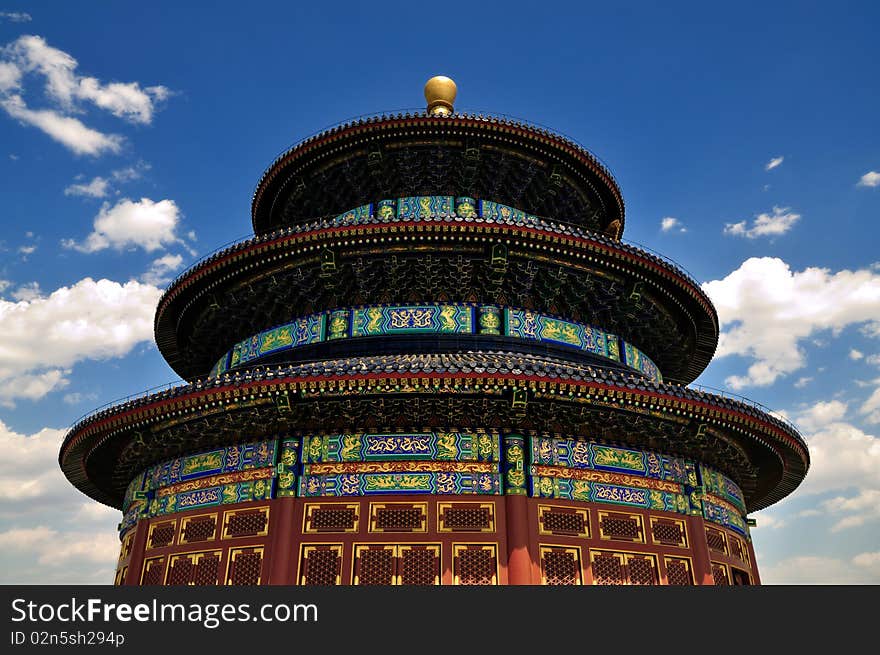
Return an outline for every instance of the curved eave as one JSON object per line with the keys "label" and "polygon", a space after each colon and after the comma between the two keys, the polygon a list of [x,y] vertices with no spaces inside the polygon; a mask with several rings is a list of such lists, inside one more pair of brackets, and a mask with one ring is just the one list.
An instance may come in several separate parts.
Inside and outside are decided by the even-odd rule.
{"label": "curved eave", "polygon": [[199,295],[234,278],[258,273],[262,268],[276,265],[280,260],[325,248],[338,248],[354,240],[396,243],[427,239],[444,239],[456,232],[466,237],[475,234],[480,237],[516,239],[513,244],[529,248],[534,252],[551,253],[577,260],[604,264],[651,283],[660,289],[674,289],[669,300],[693,319],[697,343],[681,382],[688,383],[696,379],[709,363],[716,349],[719,331],[717,311],[697,282],[673,264],[633,246],[612,240],[601,235],[568,226],[546,223],[540,227],[459,220],[451,223],[443,221],[429,222],[400,221],[315,229],[306,226],[252,238],[217,253],[181,274],[166,290],[158,304],[154,325],[156,342],[162,355],[173,369],[186,380],[205,374],[223,352],[218,352],[213,361],[203,363],[201,368],[184,366],[178,320],[183,309]]}
{"label": "curved eave", "polygon": [[207,410],[217,413],[242,409],[246,401],[274,402],[272,397],[293,392],[326,397],[355,394],[412,395],[413,390],[422,393],[473,393],[483,389],[527,389],[555,402],[594,404],[663,421],[662,415],[697,421],[715,428],[736,432],[777,462],[783,472],[772,487],[746,500],[749,512],[765,508],[790,494],[805,477],[810,461],[806,445],[795,428],[749,404],[679,386],[653,382],[600,369],[553,364],[541,373],[526,373],[516,367],[495,373],[468,371],[438,373],[432,370],[417,370],[417,361],[406,370],[386,371],[381,358],[358,358],[336,362],[332,373],[317,374],[315,366],[299,365],[273,371],[255,370],[215,379],[206,379],[98,412],[76,424],[65,437],[58,458],[66,478],[84,493],[105,504],[119,508],[122,498],[95,484],[86,471],[89,456],[109,440],[130,439],[140,430],[172,418],[184,422]]}
{"label": "curved eave", "polygon": [[270,191],[278,184],[283,172],[293,165],[322,156],[329,150],[342,152],[348,143],[368,134],[371,140],[385,136],[409,136],[412,130],[423,130],[441,128],[445,130],[478,130],[487,134],[497,134],[509,139],[549,149],[571,160],[573,165],[581,167],[603,185],[613,200],[608,223],[618,220],[617,236],[622,235],[625,224],[625,210],[623,198],[617,183],[608,169],[588,150],[567,138],[545,129],[510,119],[491,116],[456,114],[446,117],[422,115],[400,114],[389,116],[376,116],[337,126],[306,139],[281,154],[265,171],[258,182],[253,195],[251,209],[253,228],[258,233],[278,227],[272,223]]}

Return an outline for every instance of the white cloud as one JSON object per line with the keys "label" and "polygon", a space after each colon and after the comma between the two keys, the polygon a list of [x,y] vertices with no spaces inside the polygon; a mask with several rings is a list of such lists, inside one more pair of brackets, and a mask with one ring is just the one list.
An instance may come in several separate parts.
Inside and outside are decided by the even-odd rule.
{"label": "white cloud", "polygon": [[800,389],[806,387],[809,383],[813,381],[813,377],[805,376],[798,379],[794,384],[795,388]]}
{"label": "white cloud", "polygon": [[865,570],[853,561],[847,561],[836,558],[810,555],[804,555],[785,559],[769,566],[761,567],[760,571],[762,583],[774,585],[793,584],[815,584],[819,585],[834,584],[880,584],[880,572],[866,576]]}
{"label": "white cloud", "polygon": [[0,403],[8,405],[18,398],[36,399],[67,384],[66,376],[70,367],[79,361],[124,356],[138,343],[153,339],[153,313],[161,293],[157,287],[132,280],[124,284],[104,279],[96,281],[86,277],[72,286],[59,288],[51,293],[16,302],[0,299],[0,385]]}
{"label": "white cloud", "polygon": [[12,282],[8,280],[2,279],[0,279],[0,293],[3,293],[4,291],[12,286]]}
{"label": "white cloud", "polygon": [[109,186],[108,180],[102,177],[98,176],[87,183],[81,184],[72,184],[65,188],[64,195],[69,196],[83,196],[95,198],[103,198],[108,194]]}
{"label": "white cloud", "polygon": [[180,241],[175,233],[180,219],[180,212],[174,201],[167,199],[156,202],[148,198],[143,198],[139,201],[124,199],[111,206],[108,202],[103,205],[93,224],[94,229],[81,244],[71,240],[62,241],[64,247],[73,248],[81,252],[92,253],[111,247],[118,249],[129,247],[140,247],[149,252],[157,250]]}
{"label": "white cloud", "polygon": [[16,373],[6,369],[0,369],[0,406],[12,408],[18,399],[31,400],[37,400],[52,392],[65,388],[69,385],[69,381],[65,376],[71,372],[68,370],[54,369],[32,374],[28,373]]}
{"label": "white cloud", "polygon": [[93,501],[89,499],[85,502],[81,503],[79,509],[69,517],[68,523],[77,523],[83,521],[105,521],[114,519],[118,522],[120,515],[119,510]]}
{"label": "white cloud", "polygon": [[83,402],[92,401],[97,400],[98,396],[94,393],[89,393],[73,392],[64,395],[62,399],[64,403],[72,405],[77,405]]}
{"label": "white cloud", "polygon": [[20,246],[18,249],[18,252],[26,257],[31,254],[32,254],[36,251],[37,247],[36,245],[28,245],[24,246]]}
{"label": "white cloud", "polygon": [[56,531],[44,526],[40,526],[32,528],[21,528],[13,529],[0,533],[0,548],[22,550],[32,548],[38,544],[47,542],[57,535]]}
{"label": "white cloud", "polygon": [[66,480],[57,463],[58,452],[65,430],[45,428],[33,434],[17,433],[0,420],[0,450],[4,455],[0,460],[0,547],[3,553],[3,565],[0,569],[0,584],[57,583],[111,583],[119,549],[115,527],[121,517],[118,511],[88,500]]}
{"label": "white cloud", "polygon": [[756,526],[751,530],[766,529],[772,529],[774,530],[779,529],[787,525],[787,521],[778,517],[772,513],[765,513],[761,512],[752,517],[756,519]]}
{"label": "white cloud", "polygon": [[4,94],[16,90],[20,87],[20,82],[22,75],[21,70],[15,65],[9,62],[0,61],[0,94]]}
{"label": "white cloud", "polygon": [[865,362],[871,365],[880,366],[880,353],[875,354],[868,356],[865,360]]}
{"label": "white cloud", "polygon": [[104,134],[86,126],[78,119],[66,116],[52,110],[30,110],[19,95],[13,95],[0,100],[0,106],[11,116],[22,122],[36,127],[75,153],[95,156],[107,152],[115,153],[120,151],[122,144],[122,136]]}
{"label": "white cloud", "polygon": [[151,169],[151,165],[140,160],[136,165],[114,170],[111,174],[112,179],[118,183],[123,183],[133,181],[141,178],[145,172]]}
{"label": "white cloud", "polygon": [[[0,106],[13,118],[38,128],[76,153],[95,156],[107,152],[119,152],[123,142],[122,136],[103,133],[87,126],[72,115],[84,113],[80,105],[88,103],[128,122],[139,124],[151,124],[157,105],[169,97],[170,91],[164,86],[151,86],[142,88],[138,82],[116,82],[104,83],[96,78],[77,74],[78,61],[69,54],[51,46],[41,36],[25,35],[0,49]],[[20,94],[24,74],[35,74],[44,78],[46,94],[56,107],[31,109]]]}
{"label": "white cloud", "polygon": [[34,281],[21,286],[10,294],[12,298],[18,301],[30,301],[40,296],[42,294],[39,283]]}
{"label": "white cloud", "polygon": [[[880,338],[880,321],[871,321],[864,325],[861,329],[862,334],[870,338]],[[875,270],[872,266],[872,270]]]}
{"label": "white cloud", "polygon": [[812,431],[822,428],[842,419],[845,415],[847,410],[847,403],[838,400],[820,401],[816,403],[808,409],[797,415],[797,422],[799,426],[807,430]]}
{"label": "white cloud", "polygon": [[[838,519],[831,529],[832,532],[838,532],[849,528],[858,527],[869,521],[880,519],[880,489],[861,489],[857,495],[848,497],[838,496],[825,501],[821,504],[824,510]],[[842,514],[850,515],[841,517]]]}
{"label": "white cloud", "polygon": [[857,186],[870,187],[875,187],[880,186],[880,173],[873,171],[869,171],[861,177],[857,185]]}
{"label": "white cloud", "polygon": [[140,87],[138,82],[104,84],[94,77],[80,76],[75,73],[78,63],[71,55],[51,46],[40,36],[24,35],[4,49],[5,54],[25,72],[35,72],[44,76],[46,81],[46,92],[69,112],[75,110],[74,102],[78,100],[88,101],[120,118],[136,123],[149,124],[152,120],[156,103],[167,99],[170,90],[162,86]]}
{"label": "white cloud", "polygon": [[750,228],[747,220],[736,223],[727,223],[723,231],[725,235],[746,237],[752,239],[764,236],[780,236],[789,231],[802,216],[793,212],[787,207],[773,207],[772,214],[762,213],[756,216]]}
{"label": "white cloud", "polygon": [[687,231],[687,230],[677,218],[671,217],[665,217],[661,219],[661,231],[665,232],[669,232],[673,230],[683,233]]}
{"label": "white cloud", "polygon": [[[835,491],[839,493],[852,490],[861,491],[877,488],[880,477],[880,439],[846,422],[832,420],[825,425],[811,425],[811,430],[804,435],[809,448],[811,463],[809,472],[797,492],[800,496],[825,493]],[[807,428],[807,424],[800,420],[802,426]]]}
{"label": "white cloud", "polygon": [[0,12],[0,19],[4,19],[15,23],[19,23],[30,22],[32,19],[31,15],[25,12]]}
{"label": "white cloud", "polygon": [[[108,177],[97,176],[87,183],[74,183],[65,188],[64,194],[70,196],[82,196],[96,198],[103,198],[109,195],[114,190],[111,186],[111,181],[117,184],[124,184],[141,178],[145,172],[152,167],[148,164],[142,161],[134,165],[112,171]],[[81,175],[74,179],[81,179]]]}
{"label": "white cloud", "polygon": [[851,349],[848,355],[850,359],[855,361],[861,359],[865,356],[862,352],[855,349]]}
{"label": "white cloud", "polygon": [[816,268],[794,271],[780,258],[749,258],[725,278],[704,283],[701,288],[709,295],[718,311],[722,331],[716,356],[740,355],[754,360],[745,376],[733,375],[725,381],[737,390],[749,385],[764,386],[771,384],[779,377],[800,369],[805,365],[806,356],[799,344],[819,331],[830,329],[835,334],[847,326],[875,320],[880,313],[880,274],[872,270],[843,270],[833,273],[827,269]]}
{"label": "white cloud", "polygon": [[178,270],[182,264],[183,258],[181,255],[174,255],[168,254],[153,261],[150,268],[140,279],[144,282],[156,286],[162,286],[168,283],[172,278],[170,274]]}
{"label": "white cloud", "polygon": [[0,533],[0,548],[28,553],[36,556],[36,562],[42,565],[59,566],[73,560],[109,564],[116,561],[119,551],[119,541],[112,533],[79,533],[74,536],[70,533],[61,534],[56,530],[43,526],[32,528],[16,528]]}
{"label": "white cloud", "polygon": [[858,566],[875,570],[880,574],[880,551],[875,552],[867,552],[859,554],[853,558],[853,562]]}
{"label": "white cloud", "polygon": [[765,166],[765,170],[769,171],[781,165],[784,160],[784,156],[779,156],[781,157],[776,157],[771,159]]}
{"label": "white cloud", "polygon": [[865,420],[871,424],[880,424],[880,386],[878,386],[867,400],[862,405],[859,410],[861,414],[865,416]]}
{"label": "white cloud", "polygon": [[23,501],[41,496],[50,504],[63,501],[65,495],[72,490],[57,465],[58,452],[65,432],[59,429],[45,428],[34,434],[28,435],[15,432],[0,420],[0,449],[5,454],[0,460],[0,518],[7,520],[27,513],[27,508],[22,505]]}
{"label": "white cloud", "polygon": [[93,101],[98,107],[111,112],[115,116],[128,120],[135,123],[148,124],[152,122],[154,107],[154,102],[166,100],[169,94],[165,87],[157,86],[141,89],[138,83],[111,83],[103,86],[96,78],[81,78],[77,96]]}

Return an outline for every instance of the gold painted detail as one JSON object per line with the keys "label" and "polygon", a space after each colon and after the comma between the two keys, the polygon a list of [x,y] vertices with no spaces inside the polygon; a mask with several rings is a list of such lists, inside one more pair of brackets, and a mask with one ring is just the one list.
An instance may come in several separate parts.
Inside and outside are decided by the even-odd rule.
{"label": "gold painted detail", "polygon": [[274,468],[270,467],[258,469],[252,469],[244,471],[217,475],[181,483],[161,488],[156,492],[158,497],[171,496],[183,492],[248,481],[269,479],[273,477],[275,472]]}
{"label": "gold painted detail", "polygon": [[486,462],[457,462],[421,461],[392,461],[388,462],[354,462],[322,463],[305,465],[304,475],[324,475],[354,473],[384,473],[407,472],[447,472],[470,473],[496,473],[496,465]]}
{"label": "gold painted detail", "polygon": [[533,465],[532,470],[532,475],[548,478],[557,478],[601,482],[631,486],[635,487],[681,494],[683,489],[680,484],[668,481],[656,480],[649,478],[584,469],[579,469],[564,467]]}

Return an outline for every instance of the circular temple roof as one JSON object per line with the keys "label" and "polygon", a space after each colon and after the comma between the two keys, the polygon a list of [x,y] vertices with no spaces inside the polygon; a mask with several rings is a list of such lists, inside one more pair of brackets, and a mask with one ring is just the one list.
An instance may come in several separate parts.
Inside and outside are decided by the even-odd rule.
{"label": "circular temple roof", "polygon": [[354,207],[385,198],[436,195],[464,195],[511,205],[533,215],[568,220],[588,229],[619,239],[624,227],[624,203],[619,187],[610,172],[587,149],[551,131],[514,120],[489,116],[461,114],[446,116],[422,114],[400,114],[372,117],[334,127],[302,141],[279,156],[265,172],[256,187],[252,203],[252,221],[256,234],[322,217],[332,217]]}
{"label": "circular temple roof", "polygon": [[[688,388],[649,380],[634,374],[525,353],[478,351],[468,353],[365,356],[242,371],[197,381],[98,411],[77,423],[65,437],[58,460],[67,478],[84,493],[106,504],[119,508],[128,482],[145,467],[197,449],[214,447],[247,434],[252,437],[290,433],[378,428],[391,430],[425,426],[446,426],[453,414],[457,425],[474,425],[524,433],[574,435],[662,450],[669,455],[692,458],[724,472],[742,489],[748,511],[760,510],[789,494],[803,480],[810,462],[806,446],[795,428],[755,406]],[[528,393],[527,407],[519,410],[510,402],[514,389]]]}
{"label": "circular temple roof", "polygon": [[[480,302],[522,307],[605,328],[641,349],[657,364],[666,380],[691,383],[711,361],[718,339],[718,318],[713,306],[697,282],[671,263],[635,247],[579,227],[541,220],[517,222],[512,218],[465,217],[454,213],[415,219],[396,216],[383,218],[374,213],[349,221],[315,221],[255,237],[210,256],[179,276],[169,287],[158,304],[155,322],[156,341],[162,355],[182,377],[190,379],[207,374],[215,363],[236,342],[307,313],[356,304],[431,302]],[[500,243],[508,250],[505,261],[492,263],[493,248]],[[332,262],[321,259],[332,254]]]}

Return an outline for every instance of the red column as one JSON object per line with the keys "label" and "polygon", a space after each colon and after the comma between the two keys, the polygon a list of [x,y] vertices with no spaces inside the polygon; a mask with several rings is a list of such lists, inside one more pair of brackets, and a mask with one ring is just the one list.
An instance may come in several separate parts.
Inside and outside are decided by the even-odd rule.
{"label": "red column", "polygon": [[277,585],[289,585],[294,584],[294,572],[291,568],[294,530],[295,498],[291,497],[284,497],[275,499],[271,504],[271,518],[269,537],[270,557],[270,568],[268,584]]}
{"label": "red column", "polygon": [[148,523],[148,519],[142,519],[137,522],[134,537],[131,548],[131,554],[125,578],[121,584],[124,585],[139,585],[142,571],[146,544]]}
{"label": "red column", "polygon": [[761,585],[760,575],[759,577],[757,562],[753,545],[750,539],[746,541],[748,549],[749,556],[751,564],[752,583],[756,585]]}
{"label": "red column", "polygon": [[505,498],[506,506],[507,541],[508,549],[508,585],[528,585],[534,583],[531,576],[532,564],[529,549],[529,532],[527,502],[527,497],[523,495],[509,495]]}
{"label": "red column", "polygon": [[712,574],[709,550],[706,535],[704,522],[702,516],[689,516],[688,523],[691,541],[691,549],[694,559],[694,572],[695,584],[700,585],[714,585],[714,578]]}

